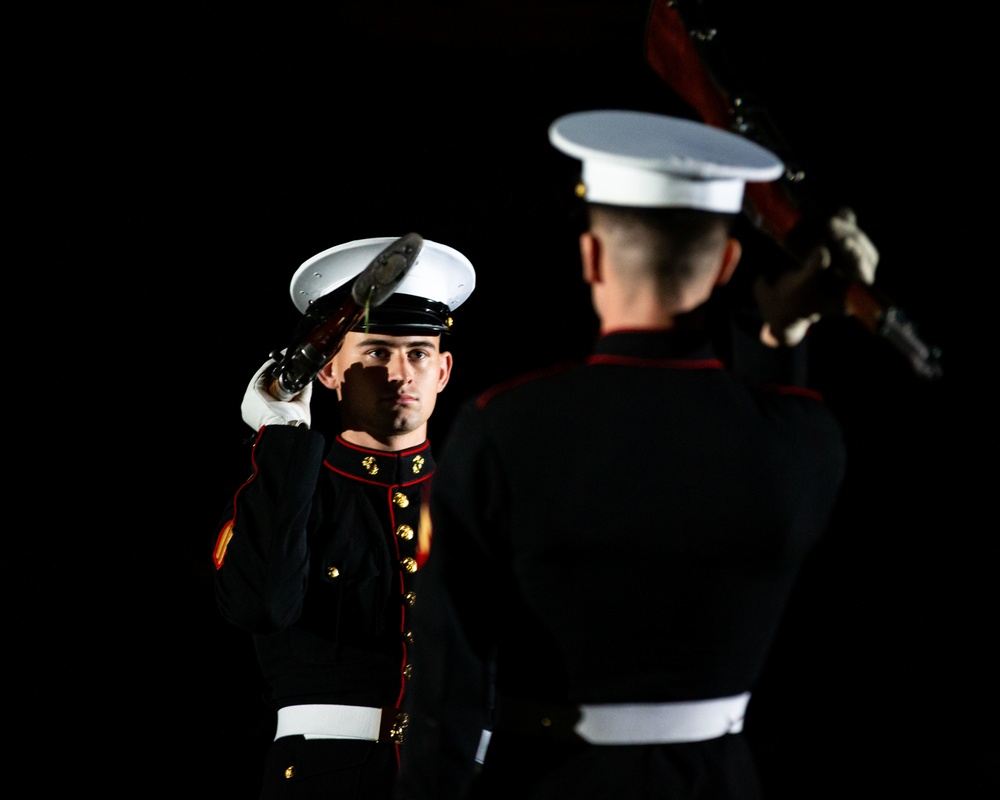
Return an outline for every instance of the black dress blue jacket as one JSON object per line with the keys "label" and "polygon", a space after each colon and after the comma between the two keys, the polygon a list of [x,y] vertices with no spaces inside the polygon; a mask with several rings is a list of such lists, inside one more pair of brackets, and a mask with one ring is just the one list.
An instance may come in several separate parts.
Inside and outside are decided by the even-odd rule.
{"label": "black dress blue jacket", "polygon": [[226,620],[252,634],[269,701],[275,709],[294,704],[332,703],[378,707],[398,707],[404,692],[409,634],[408,612],[415,599],[415,579],[423,556],[419,551],[421,508],[435,464],[429,443],[401,452],[382,452],[355,446],[337,437],[327,450],[324,435],[304,427],[266,426],[259,431],[252,450],[253,474],[238,491],[223,524],[215,550],[215,588],[218,607]]}
{"label": "black dress blue jacket", "polygon": [[[611,797],[756,797],[756,775],[741,734],[707,742],[644,746],[592,746],[575,737],[558,715],[580,704],[682,701],[723,697],[753,690],[803,560],[828,525],[844,474],[845,451],[841,428],[818,394],[803,386],[802,347],[771,351],[750,338],[736,342],[732,369],[721,361],[707,334],[671,331],[617,332],[601,336],[587,360],[521,376],[464,403],[451,426],[431,493],[432,544],[414,617],[413,681],[406,697],[412,723],[403,753],[401,798],[445,800],[462,797],[586,798]],[[504,709],[546,709],[537,731],[516,718],[507,730],[499,713]],[[472,759],[482,725],[494,725],[493,738],[480,771]],[[464,668],[470,652],[480,667],[474,674]]]}

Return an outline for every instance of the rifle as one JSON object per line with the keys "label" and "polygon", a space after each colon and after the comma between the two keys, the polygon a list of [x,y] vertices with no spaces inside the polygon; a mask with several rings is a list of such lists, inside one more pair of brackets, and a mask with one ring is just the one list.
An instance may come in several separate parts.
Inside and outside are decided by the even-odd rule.
{"label": "rifle", "polygon": [[415,262],[423,246],[423,239],[418,233],[410,233],[392,242],[375,256],[366,268],[354,278],[346,296],[336,291],[312,301],[293,334],[292,344],[283,350],[271,352],[270,357],[276,360],[271,376],[270,393],[279,400],[290,400],[315,378],[324,365],[338,352],[348,332],[367,318],[370,309],[381,304],[393,293]]}
{"label": "rifle", "polygon": [[[744,212],[754,227],[766,234],[794,259],[800,261],[821,235],[814,220],[803,213],[802,206],[804,172],[795,166],[789,150],[765,108],[745,102],[743,98],[732,95],[709,66],[711,44],[718,31],[702,18],[702,0],[652,0],[647,17],[644,54],[646,62],[661,79],[709,125],[738,133],[770,149],[786,163],[784,177],[769,183],[748,183],[745,190]],[[904,311],[871,286],[851,280],[845,298],[848,312],[869,331],[887,342],[908,359],[915,373],[925,379],[941,378],[940,349],[924,343]]]}

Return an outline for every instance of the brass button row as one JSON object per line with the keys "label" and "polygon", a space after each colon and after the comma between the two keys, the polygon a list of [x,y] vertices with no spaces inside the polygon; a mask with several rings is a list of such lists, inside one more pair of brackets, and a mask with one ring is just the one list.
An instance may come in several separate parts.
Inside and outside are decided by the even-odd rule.
{"label": "brass button row", "polygon": [[[415,574],[418,570],[418,566],[416,560],[411,557],[407,557],[401,560],[400,565],[403,570],[409,574]],[[328,578],[333,579],[340,577],[340,571],[338,567],[331,565],[326,568],[326,574]],[[414,592],[408,592],[404,597],[404,603],[408,606],[412,607],[415,597]]]}

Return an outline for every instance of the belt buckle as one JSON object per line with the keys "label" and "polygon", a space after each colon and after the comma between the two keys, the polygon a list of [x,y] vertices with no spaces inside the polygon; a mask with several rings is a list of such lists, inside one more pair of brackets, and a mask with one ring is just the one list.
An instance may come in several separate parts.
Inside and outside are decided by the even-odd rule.
{"label": "belt buckle", "polygon": [[[389,717],[387,726],[383,724],[387,739],[398,745],[403,743],[405,736],[405,731],[409,723],[409,717],[407,713],[396,709],[385,709],[382,714]],[[396,713],[392,717],[392,712]]]}

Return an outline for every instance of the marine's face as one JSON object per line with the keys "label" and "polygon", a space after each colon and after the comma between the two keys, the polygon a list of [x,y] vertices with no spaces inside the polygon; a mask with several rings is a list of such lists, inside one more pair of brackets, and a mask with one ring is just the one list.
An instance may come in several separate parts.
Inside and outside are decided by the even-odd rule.
{"label": "marine's face", "polygon": [[399,336],[349,331],[340,349],[321,374],[324,385],[338,390],[341,419],[351,429],[364,431],[378,438],[409,433],[423,429],[435,408],[437,395],[449,381],[452,363],[452,354],[440,350],[440,335],[424,334]]}

